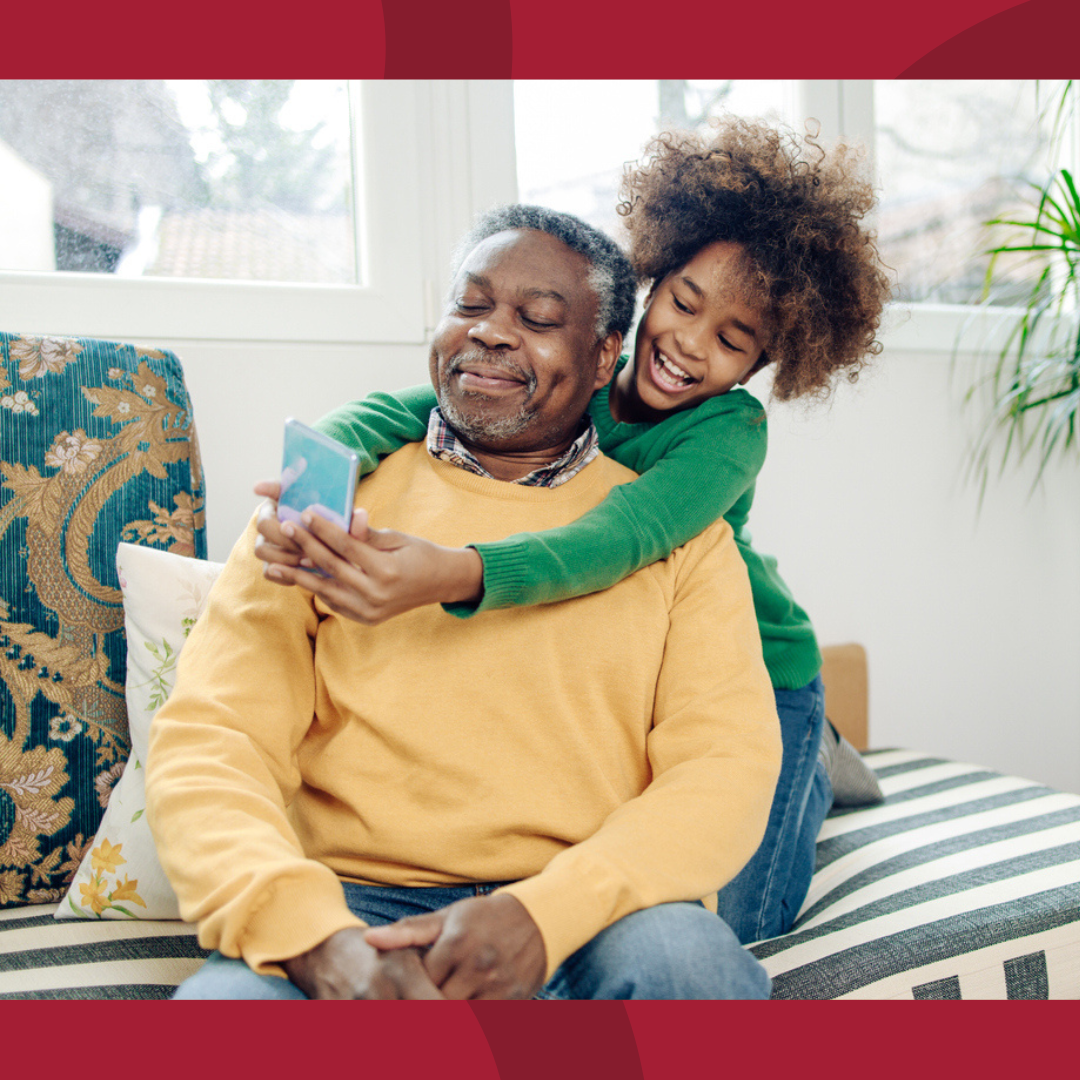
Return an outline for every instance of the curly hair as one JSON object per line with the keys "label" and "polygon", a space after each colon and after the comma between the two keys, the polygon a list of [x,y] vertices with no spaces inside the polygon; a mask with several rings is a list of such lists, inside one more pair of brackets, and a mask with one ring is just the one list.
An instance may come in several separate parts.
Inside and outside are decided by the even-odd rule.
{"label": "curly hair", "polygon": [[876,337],[890,286],[879,259],[875,236],[860,223],[875,202],[871,184],[861,176],[859,153],[843,145],[827,153],[811,135],[802,140],[789,131],[756,121],[730,118],[716,121],[709,134],[675,131],[661,133],[646,146],[642,161],[625,169],[618,208],[630,236],[630,258],[639,281],[652,286],[687,263],[701,249],[720,240],[743,245],[751,297],[760,304],[768,335],[766,358],[774,367],[773,395],[780,400],[829,394],[838,371],[854,382],[869,357],[882,351]]}
{"label": "curly hair", "polygon": [[588,281],[598,297],[596,333],[601,338],[614,331],[625,338],[633,319],[636,295],[635,275],[625,254],[609,236],[573,215],[534,205],[508,204],[483,213],[456,247],[452,256],[452,268],[455,275],[469,252],[485,239],[505,230],[532,229],[549,234],[586,258],[590,265]]}

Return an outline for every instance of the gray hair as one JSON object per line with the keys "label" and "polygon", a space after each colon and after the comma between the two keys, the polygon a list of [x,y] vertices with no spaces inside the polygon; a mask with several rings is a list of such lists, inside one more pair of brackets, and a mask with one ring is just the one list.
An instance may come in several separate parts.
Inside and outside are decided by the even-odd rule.
{"label": "gray hair", "polygon": [[598,297],[597,336],[602,339],[614,331],[626,338],[632,323],[636,297],[636,279],[628,259],[615,242],[601,231],[572,215],[533,205],[509,204],[483,214],[455,248],[452,261],[452,271],[455,276],[468,255],[482,241],[500,232],[519,229],[532,229],[549,234],[586,258],[591,263],[587,281]]}

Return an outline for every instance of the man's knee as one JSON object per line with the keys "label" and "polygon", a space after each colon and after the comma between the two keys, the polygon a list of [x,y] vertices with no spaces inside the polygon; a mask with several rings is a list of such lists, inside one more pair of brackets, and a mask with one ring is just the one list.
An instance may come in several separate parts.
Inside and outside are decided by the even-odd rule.
{"label": "man's knee", "polygon": [[173,996],[173,1000],[282,1000],[305,999],[305,995],[289,980],[281,977],[257,974],[244,961],[227,958],[215,952],[207,960],[200,970],[181,984]]}
{"label": "man's knee", "polygon": [[741,946],[731,929],[721,919],[698,904],[675,903],[656,906],[633,914],[608,927],[582,951],[589,970],[584,981],[592,987],[587,996],[626,999],[767,999],[771,982],[759,962]]}

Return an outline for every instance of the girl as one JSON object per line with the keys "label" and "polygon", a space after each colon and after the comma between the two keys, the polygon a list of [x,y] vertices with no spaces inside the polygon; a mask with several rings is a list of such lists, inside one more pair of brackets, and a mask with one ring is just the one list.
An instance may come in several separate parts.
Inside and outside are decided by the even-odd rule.
{"label": "girl", "polygon": [[[598,508],[564,528],[453,551],[387,530],[368,530],[361,516],[352,533],[368,543],[361,562],[362,621],[377,622],[422,603],[439,602],[459,617],[510,605],[549,602],[604,589],[683,544],[722,515],[731,525],[751,582],[766,664],[774,686],[784,745],[782,770],[765,838],[753,859],[720,893],[718,910],[744,943],[785,933],[794,921],[813,875],[816,834],[834,799],[843,801],[842,780],[875,789],[871,773],[825,722],[820,654],[810,619],[789,592],[772,559],[753,549],[746,523],[766,449],[766,418],[760,403],[741,387],[768,365],[773,371],[772,393],[778,400],[826,396],[840,373],[853,381],[868,357],[881,351],[875,337],[889,289],[872,236],[861,223],[874,202],[870,186],[855,171],[855,156],[843,146],[831,152],[764,124],[730,118],[708,135],[665,133],[650,142],[643,162],[624,176],[619,209],[629,231],[631,263],[648,291],[632,354],[621,359],[612,382],[595,394],[589,407],[603,451],[641,475],[637,481],[614,489]],[[429,414],[437,403],[430,386],[350,403],[320,420],[320,429],[360,452],[362,472],[376,467],[379,457],[426,436]],[[260,557],[281,567],[300,567],[298,550],[281,536],[272,510],[261,515]],[[277,580],[314,587],[309,575],[277,570]],[[276,494],[274,485],[258,485],[259,494]]]}

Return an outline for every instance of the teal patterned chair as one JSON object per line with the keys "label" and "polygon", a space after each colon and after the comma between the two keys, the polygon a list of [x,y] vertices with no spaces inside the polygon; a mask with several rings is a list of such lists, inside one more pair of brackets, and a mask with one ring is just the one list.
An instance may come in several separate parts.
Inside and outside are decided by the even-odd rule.
{"label": "teal patterned chair", "polygon": [[121,539],[204,559],[206,554],[203,484],[191,407],[179,361],[171,352],[106,341],[26,336],[0,332],[0,908],[58,902],[93,837],[130,749],[124,695],[126,657],[123,612],[114,561]]}

